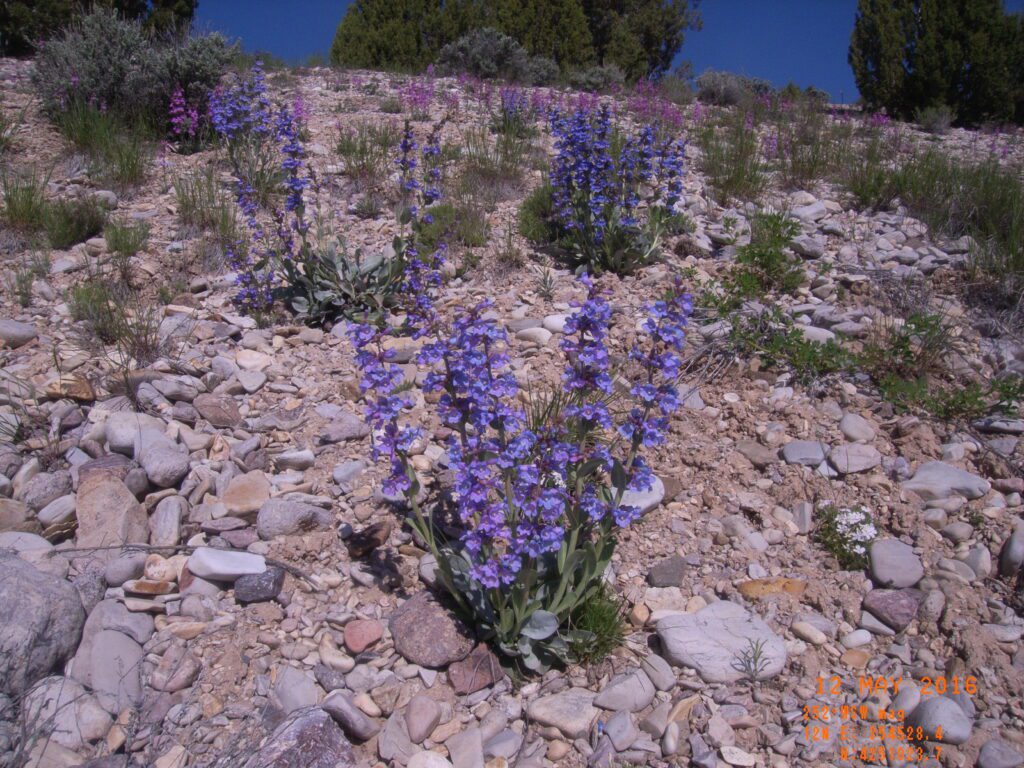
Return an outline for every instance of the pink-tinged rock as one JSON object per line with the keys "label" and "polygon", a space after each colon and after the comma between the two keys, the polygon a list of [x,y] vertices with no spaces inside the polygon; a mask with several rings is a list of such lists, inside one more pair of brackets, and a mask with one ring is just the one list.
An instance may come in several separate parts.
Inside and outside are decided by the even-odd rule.
{"label": "pink-tinged rock", "polygon": [[350,653],[359,654],[379,641],[383,635],[384,626],[377,620],[357,619],[346,624],[344,630],[344,644]]}
{"label": "pink-tinged rock", "polygon": [[146,511],[131,492],[121,480],[106,474],[93,474],[81,481],[76,501],[76,513],[78,521],[77,546],[82,547],[102,547],[128,543],[149,543],[149,529]]}
{"label": "pink-tinged rock", "polygon": [[241,421],[241,416],[236,403],[229,397],[206,393],[197,396],[193,402],[193,405],[202,417],[215,427],[226,428],[237,426]]}
{"label": "pink-tinged rock", "polygon": [[915,589],[876,589],[869,592],[863,599],[862,607],[886,625],[897,632],[903,631],[915,618],[925,593]]}

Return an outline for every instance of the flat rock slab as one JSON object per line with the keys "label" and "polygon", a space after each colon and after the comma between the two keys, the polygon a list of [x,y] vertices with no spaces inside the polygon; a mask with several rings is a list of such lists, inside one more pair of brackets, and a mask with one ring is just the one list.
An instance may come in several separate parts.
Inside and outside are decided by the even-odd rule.
{"label": "flat rock slab", "polygon": [[395,648],[407,661],[430,668],[440,668],[469,656],[474,646],[470,631],[453,613],[443,606],[428,592],[420,592],[397,608],[390,617],[389,626]]}
{"label": "flat rock slab", "polygon": [[643,515],[655,508],[662,502],[665,496],[665,487],[663,481],[659,478],[653,475],[651,488],[645,491],[633,491],[627,490],[623,495],[621,502],[621,506],[627,506],[639,508],[639,514]]}
{"label": "flat rock slab", "polygon": [[279,536],[290,536],[308,532],[329,529],[334,521],[332,513],[315,505],[284,499],[270,499],[262,504],[257,516],[256,529],[261,539],[269,540]]}
{"label": "flat rock slab", "polygon": [[979,754],[977,764],[977,768],[1020,768],[1024,763],[1024,755],[1008,743],[998,738],[993,738],[982,747]]}
{"label": "flat rock slab", "polygon": [[584,688],[572,688],[537,699],[528,705],[528,715],[541,725],[555,727],[569,739],[586,738],[592,725],[601,712],[592,704],[597,694]]}
{"label": "flat rock slab", "polygon": [[953,496],[961,496],[971,499],[979,498],[988,493],[991,487],[987,480],[966,471],[938,461],[932,461],[921,465],[911,479],[903,482],[902,489],[912,491],[926,501],[947,499]]}
{"label": "flat rock slab", "polygon": [[76,511],[78,522],[77,545],[81,547],[103,547],[129,543],[149,543],[149,526],[147,513],[135,496],[121,480],[107,474],[93,474],[81,481],[76,502]]}
{"label": "flat rock slab", "polygon": [[34,325],[13,320],[7,319],[0,319],[0,341],[5,346],[13,348],[18,348],[32,341],[39,335]]}
{"label": "flat rock slab", "polygon": [[918,583],[924,576],[924,569],[920,559],[910,546],[896,539],[886,538],[873,541],[869,551],[870,570],[873,581],[878,585],[884,587],[904,588],[911,587]]}
{"label": "flat rock slab", "polygon": [[913,589],[874,589],[865,596],[861,606],[884,624],[897,632],[901,632],[912,622],[916,615],[924,596],[921,591]]}
{"label": "flat rock slab", "polygon": [[448,675],[450,683],[457,694],[462,695],[467,695],[494,685],[504,677],[504,673],[497,658],[486,645],[481,644],[476,647],[471,654],[464,659],[454,663],[448,668]]}
{"label": "flat rock slab", "polygon": [[817,466],[823,462],[828,455],[829,449],[827,445],[818,441],[795,440],[785,445],[782,450],[783,457],[787,464],[796,464],[806,466]]}
{"label": "flat rock slab", "polygon": [[201,578],[217,581],[234,581],[241,576],[252,574],[262,574],[266,569],[266,562],[263,556],[250,553],[216,549],[208,547],[202,547],[195,550],[188,559],[187,563],[190,573]]}
{"label": "flat rock slab", "polygon": [[838,472],[844,475],[861,473],[877,467],[881,462],[881,455],[873,446],[859,443],[850,443],[834,447],[829,454],[829,461]]}
{"label": "flat rock slab", "polygon": [[245,474],[236,476],[230,480],[221,500],[225,504],[230,515],[243,515],[255,513],[259,510],[263,503],[270,499],[271,487],[266,475],[261,470],[255,470]]}
{"label": "flat rock slab", "polygon": [[969,740],[973,726],[972,718],[967,715],[958,703],[944,696],[935,696],[924,699],[907,717],[907,724],[915,728],[920,728],[924,731],[926,740],[937,741],[944,743],[957,745],[962,744]]}
{"label": "flat rock slab", "polygon": [[360,764],[343,732],[328,713],[316,706],[295,712],[266,739],[262,747],[243,764],[242,768],[356,768]]}
{"label": "flat rock slab", "polygon": [[228,428],[236,426],[241,422],[241,416],[237,405],[233,399],[223,396],[212,394],[204,393],[197,396],[193,401],[193,405],[202,417],[215,427],[222,428]]}
{"label": "flat rock slab", "polygon": [[657,630],[666,659],[674,665],[694,668],[705,682],[735,682],[745,677],[746,673],[740,661],[743,655],[751,653],[755,646],[760,645],[761,664],[756,676],[760,681],[779,675],[785,664],[787,655],[784,643],[768,626],[764,621],[741,606],[728,601],[718,601],[692,614],[677,614],[664,617],[657,623]]}
{"label": "flat rock slab", "polygon": [[803,594],[807,586],[806,581],[783,577],[770,577],[761,579],[755,579],[743,582],[738,585],[738,590],[746,599],[760,599],[783,594],[798,598]]}

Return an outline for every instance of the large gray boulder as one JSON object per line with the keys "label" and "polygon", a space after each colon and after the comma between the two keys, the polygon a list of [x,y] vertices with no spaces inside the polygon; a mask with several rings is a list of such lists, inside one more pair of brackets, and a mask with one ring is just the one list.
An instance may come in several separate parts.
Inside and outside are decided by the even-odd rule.
{"label": "large gray boulder", "polygon": [[43,572],[6,550],[0,550],[0,692],[10,695],[19,695],[35,682],[48,675],[75,652],[86,616],[78,592],[68,581],[51,574]]}
{"label": "large gray boulder", "polygon": [[671,614],[661,619],[656,626],[665,658],[674,665],[692,667],[706,683],[732,683],[751,675],[762,681],[778,675],[786,664],[787,652],[782,639],[773,632],[764,621],[738,604],[727,601],[718,601],[692,614]]}
{"label": "large gray boulder", "polygon": [[939,461],[931,461],[921,465],[913,477],[902,484],[902,489],[912,491],[926,501],[940,500],[956,496],[961,496],[971,499],[980,498],[989,492],[990,486],[987,480],[966,471]]}

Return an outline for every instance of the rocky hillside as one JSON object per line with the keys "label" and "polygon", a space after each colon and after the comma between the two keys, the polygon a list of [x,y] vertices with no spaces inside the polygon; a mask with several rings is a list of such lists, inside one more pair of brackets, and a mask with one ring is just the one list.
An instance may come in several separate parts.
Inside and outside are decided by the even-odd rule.
{"label": "rocky hillside", "polygon": [[[124,268],[142,300],[155,307],[160,354],[144,367],[132,365],[132,349],[85,338],[72,290],[119,262],[103,235],[59,251],[6,227],[0,245],[7,285],[0,308],[0,417],[8,427],[0,447],[0,766],[434,767],[939,765],[1008,768],[1024,764],[1024,620],[1022,613],[1024,418],[1005,412],[936,413],[882,393],[878,376],[822,359],[836,350],[883,349],[874,370],[898,367],[924,334],[913,318],[938,317],[934,361],[940,381],[979,385],[1024,372],[1024,344],[1004,318],[965,292],[971,241],[936,236],[904,209],[861,211],[840,187],[824,180],[797,191],[768,190],[761,203],[797,224],[784,252],[799,264],[799,286],[721,314],[699,304],[689,327],[684,407],[672,418],[668,442],[653,452],[654,488],[634,499],[644,515],[621,535],[606,580],[623,604],[624,639],[608,657],[531,677],[514,676],[432,590],[437,568],[381,486],[387,467],[373,462],[352,347],[343,324],[308,328],[282,313],[259,322],[233,306],[234,281],[211,232],[183,221],[180,180],[207,168],[230,193],[222,153],[160,151],[134,188],[107,189],[39,111],[27,81],[30,62],[0,61],[0,101],[24,115],[5,163],[47,170],[48,198],[97,198],[120,222],[148,224],[148,240]],[[542,162],[511,180],[466,191],[482,200],[484,244],[455,244],[437,305],[444,313],[487,297],[509,332],[512,369],[522,385],[558,384],[558,337],[585,291],[570,271],[519,235],[516,210],[542,177]],[[380,110],[409,92],[408,82],[389,75],[314,70],[271,76],[273,95],[305,104],[308,156],[349,248],[382,253],[401,230],[385,203],[377,214],[335,150],[340,129],[402,121]],[[600,279],[619,323],[608,342],[614,355],[627,356],[645,305],[680,275],[698,298],[723,283],[750,241],[755,207],[717,203],[691,144],[679,211],[693,224],[666,238],[660,261],[629,276]],[[460,146],[489,116],[463,83],[441,78],[413,129],[423,138],[439,123],[442,146]],[[444,433],[436,422],[413,456],[416,472],[437,488],[445,483]],[[935,140],[907,128],[903,138],[961,155],[990,154],[989,138],[959,130]],[[394,348],[412,391],[423,383],[411,340]],[[1001,161],[1010,166],[1024,149],[1020,136],[1001,136]],[[905,347],[871,345],[882,329],[891,341],[910,324]],[[542,128],[531,152],[542,160],[553,142]],[[773,323],[793,329],[784,346],[770,342]],[[412,416],[430,425],[428,400],[419,395]],[[684,137],[699,118],[686,106]]]}

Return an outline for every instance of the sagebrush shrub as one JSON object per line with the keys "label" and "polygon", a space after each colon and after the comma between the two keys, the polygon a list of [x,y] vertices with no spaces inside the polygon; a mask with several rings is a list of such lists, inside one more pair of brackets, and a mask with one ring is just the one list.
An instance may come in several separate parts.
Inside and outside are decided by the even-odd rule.
{"label": "sagebrush shrub", "polygon": [[530,58],[527,69],[527,81],[530,85],[537,86],[545,86],[554,84],[558,78],[560,73],[560,69],[557,63],[553,59],[543,56],[534,56]]}
{"label": "sagebrush shrub", "polygon": [[570,85],[580,90],[590,92],[603,92],[613,87],[622,85],[625,80],[625,74],[616,64],[607,64],[605,65],[597,65],[572,71],[568,77]]}
{"label": "sagebrush shrub", "polygon": [[491,28],[484,28],[471,31],[454,42],[442,47],[438,57],[438,63],[444,70],[455,73],[463,72],[485,79],[499,78],[514,82],[528,82],[530,78],[530,57],[526,50],[514,39]]}
{"label": "sagebrush shrub", "polygon": [[732,73],[709,70],[698,76],[695,81],[698,92],[698,97],[702,102],[722,106],[732,106],[741,105],[756,97],[770,95],[773,90],[771,84],[764,80],[746,77]]}
{"label": "sagebrush shrub", "polygon": [[126,20],[109,8],[98,7],[79,19],[59,36],[43,43],[36,58],[32,81],[46,112],[56,116],[77,102],[112,112],[134,123],[143,122],[162,127],[167,119],[167,108],[175,88],[180,86],[191,99],[203,99],[216,84],[233,53],[225,38],[218,34],[190,37],[153,37],[137,20]]}

